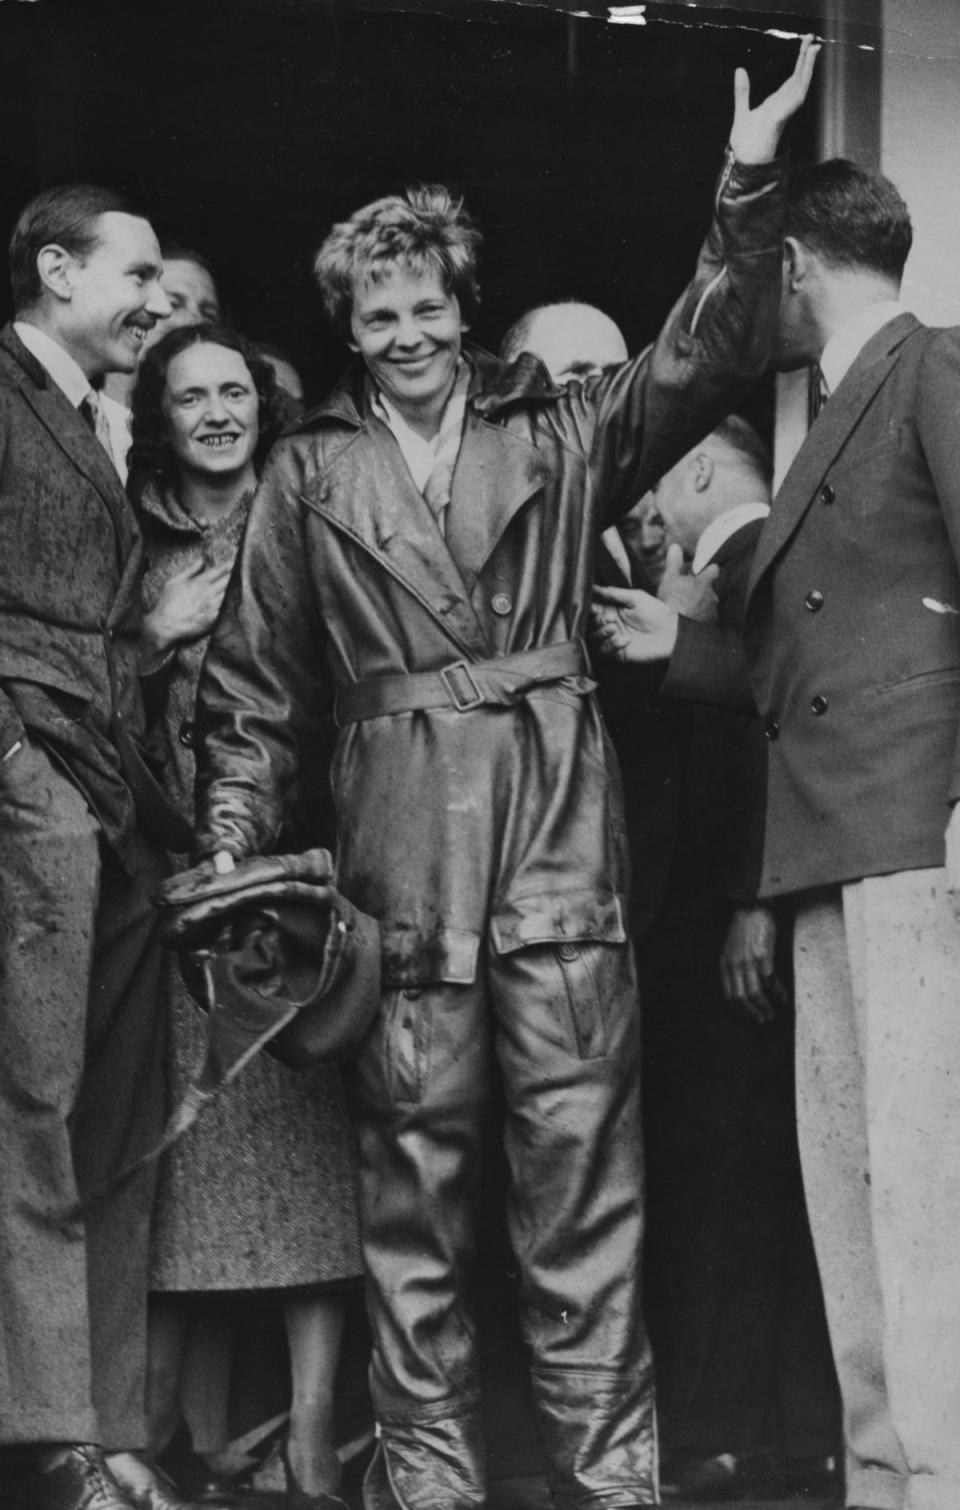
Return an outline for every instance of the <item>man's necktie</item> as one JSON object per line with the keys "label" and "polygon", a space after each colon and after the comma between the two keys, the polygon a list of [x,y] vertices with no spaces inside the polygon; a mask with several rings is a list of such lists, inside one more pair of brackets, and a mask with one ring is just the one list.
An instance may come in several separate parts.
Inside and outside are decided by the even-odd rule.
{"label": "man's necktie", "polygon": [[830,393],[825,377],[819,365],[814,365],[810,370],[809,403],[809,423],[812,425],[829,399]]}
{"label": "man's necktie", "polygon": [[115,466],[108,419],[97,394],[91,388],[78,407],[80,413],[106,452],[111,461]]}

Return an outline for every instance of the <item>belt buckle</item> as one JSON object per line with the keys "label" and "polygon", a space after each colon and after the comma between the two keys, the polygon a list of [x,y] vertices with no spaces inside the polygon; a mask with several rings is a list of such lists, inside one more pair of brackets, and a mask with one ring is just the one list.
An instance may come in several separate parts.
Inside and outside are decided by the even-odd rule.
{"label": "belt buckle", "polygon": [[[484,699],[467,663],[462,660],[440,669],[439,675],[454,708],[459,712],[469,711],[483,704]],[[469,692],[468,697],[460,697],[454,679],[457,674],[465,679]]]}

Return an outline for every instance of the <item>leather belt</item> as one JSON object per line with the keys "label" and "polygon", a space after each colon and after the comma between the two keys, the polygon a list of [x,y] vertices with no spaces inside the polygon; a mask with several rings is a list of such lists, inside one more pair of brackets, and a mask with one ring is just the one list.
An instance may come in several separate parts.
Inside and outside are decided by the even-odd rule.
{"label": "leather belt", "polygon": [[435,671],[373,678],[337,690],[334,714],[338,725],[404,712],[446,708],[464,713],[485,705],[513,706],[541,687],[572,677],[591,677],[591,667],[584,643],[578,640],[477,662],[460,660]]}

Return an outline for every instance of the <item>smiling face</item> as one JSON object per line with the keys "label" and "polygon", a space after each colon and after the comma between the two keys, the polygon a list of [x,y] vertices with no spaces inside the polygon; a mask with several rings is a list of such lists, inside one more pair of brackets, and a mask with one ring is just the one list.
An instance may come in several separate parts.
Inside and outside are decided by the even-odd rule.
{"label": "smiling face", "polygon": [[351,317],[352,349],[360,353],[376,385],[411,425],[428,433],[435,431],[454,380],[465,327],[456,296],[446,291],[438,273],[398,263],[377,282],[365,282],[355,290]]}
{"label": "smiling face", "polygon": [[246,471],[253,483],[253,457],[258,439],[259,400],[254,380],[241,354],[229,348],[206,343],[189,346],[169,362],[161,407],[167,423],[169,442],[179,470],[208,481],[233,481]]}
{"label": "smiling face", "polygon": [[96,225],[97,239],[91,251],[82,257],[59,255],[56,275],[60,305],[59,332],[63,343],[90,380],[109,372],[133,372],[149,332],[170,314],[170,304],[160,284],[162,266],[159,246],[149,221],[113,210],[100,216]]}

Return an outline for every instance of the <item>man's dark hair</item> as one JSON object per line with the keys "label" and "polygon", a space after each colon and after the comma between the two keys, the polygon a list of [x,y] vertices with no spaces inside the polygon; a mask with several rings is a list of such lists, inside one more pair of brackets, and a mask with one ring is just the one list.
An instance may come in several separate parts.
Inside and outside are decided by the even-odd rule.
{"label": "man's dark hair", "polygon": [[174,239],[164,237],[160,242],[161,255],[163,262],[172,261],[189,262],[203,269],[208,274],[216,289],[217,285],[217,277],[210,260],[201,252]]}
{"label": "man's dark hair", "polygon": [[114,190],[91,184],[79,183],[59,186],[41,192],[26,205],[15,224],[9,246],[9,265],[15,314],[34,305],[42,294],[43,288],[37,266],[37,256],[44,246],[57,244],[73,256],[83,260],[93,251],[98,241],[97,222],[102,215],[113,212],[145,218],[142,211],[125,196]]}
{"label": "man's dark hair", "polygon": [[273,368],[249,340],[225,325],[210,322],[174,328],[146,350],[141,360],[131,399],[132,446],[129,455],[130,474],[128,488],[136,503],[146,484],[152,481],[162,486],[174,482],[176,465],[170,444],[166,417],[162,405],[170,363],[182,352],[197,344],[220,346],[238,352],[248,368],[259,398],[259,437],[253,460],[258,474],[271,447],[294,414],[287,398],[278,388]]}
{"label": "man's dark hair", "polygon": [[835,267],[868,269],[899,283],[912,243],[912,228],[908,208],[895,186],[883,175],[867,171],[848,159],[837,158],[815,165],[801,166],[790,174],[785,232]]}

